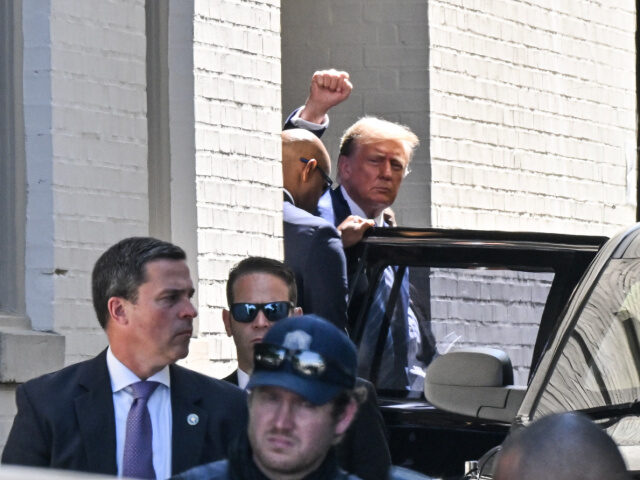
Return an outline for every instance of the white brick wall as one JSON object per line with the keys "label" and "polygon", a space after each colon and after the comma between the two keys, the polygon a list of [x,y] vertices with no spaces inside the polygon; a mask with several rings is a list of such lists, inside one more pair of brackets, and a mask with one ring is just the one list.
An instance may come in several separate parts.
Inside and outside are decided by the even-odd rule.
{"label": "white brick wall", "polygon": [[224,332],[220,311],[226,306],[225,288],[228,269],[249,254],[282,259],[282,192],[280,136],[281,101],[280,92],[280,16],[279,1],[260,1],[220,0],[213,2],[195,2],[194,37],[194,69],[196,164],[198,232],[199,306],[200,338],[193,342],[187,365],[218,376],[234,368],[235,348]]}
{"label": "white brick wall", "polygon": [[317,69],[329,67],[350,70],[355,86],[351,99],[334,110],[332,124],[324,139],[335,160],[339,134],[361,114],[374,114],[409,124],[423,140],[410,175],[405,181],[395,205],[401,224],[487,229],[536,230],[609,234],[635,218],[635,4],[630,0],[598,4],[585,0],[569,0],[562,2],[507,0],[480,2],[465,0],[354,0],[350,2],[299,0],[283,4],[283,108],[285,114],[305,100],[310,76]]}
{"label": "white brick wall", "polygon": [[635,221],[635,200],[635,181],[635,4],[631,1],[597,4],[582,0],[558,2],[512,0],[476,3],[462,0],[429,1],[431,140],[433,226],[517,230],[536,230],[575,233],[612,234],[619,226]]}
{"label": "white brick wall", "polygon": [[71,363],[94,354],[106,345],[106,339],[95,318],[91,304],[90,273],[97,256],[108,246],[127,236],[146,233],[148,228],[147,177],[147,148],[145,56],[146,52],[144,0],[92,0],[77,2],[45,2],[29,0],[24,2],[25,117],[28,182],[27,255],[27,309],[35,329],[55,331],[66,336],[66,362]]}
{"label": "white brick wall", "polygon": [[[635,219],[636,144],[635,3],[630,0],[596,3],[585,0],[553,2],[546,0],[354,0],[350,2],[301,0],[283,3],[283,108],[285,114],[305,100],[312,71],[329,66],[350,71],[355,85],[351,98],[332,113],[332,125],[323,138],[335,161],[340,133],[360,115],[373,114],[407,123],[419,134],[422,144],[395,206],[400,224],[455,228],[546,231],[609,235]],[[433,327],[438,335],[463,330],[462,344],[498,344],[511,355],[519,382],[525,380],[531,355],[533,326],[513,328],[490,317],[486,331],[476,331],[471,322],[478,317],[448,314],[434,318]]]}
{"label": "white brick wall", "polygon": [[358,118],[367,114],[406,124],[420,137],[422,144],[417,151],[412,163],[412,172],[404,181],[394,207],[398,221],[401,225],[430,226],[429,126],[428,121],[429,103],[428,42],[427,0],[366,0],[334,1],[296,0],[282,3],[283,80],[283,112],[284,116],[305,101],[313,72],[320,69],[335,68],[348,71],[354,84],[354,89],[349,99],[330,113],[331,124],[323,140],[334,162],[333,171],[337,160],[339,141],[342,132]]}

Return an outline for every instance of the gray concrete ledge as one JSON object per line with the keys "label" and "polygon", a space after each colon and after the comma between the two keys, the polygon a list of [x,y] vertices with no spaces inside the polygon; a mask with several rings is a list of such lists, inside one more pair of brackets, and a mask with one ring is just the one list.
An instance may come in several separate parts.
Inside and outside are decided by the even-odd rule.
{"label": "gray concrete ledge", "polygon": [[5,315],[0,315],[0,383],[22,383],[37,376],[60,369],[64,366],[65,342],[64,336],[52,333],[31,330],[28,320],[23,317],[12,317]]}

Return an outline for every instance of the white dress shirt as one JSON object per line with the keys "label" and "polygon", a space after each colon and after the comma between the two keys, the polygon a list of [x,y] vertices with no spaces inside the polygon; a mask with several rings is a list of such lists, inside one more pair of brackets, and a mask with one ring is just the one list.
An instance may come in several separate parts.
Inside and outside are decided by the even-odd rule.
{"label": "white dress shirt", "polygon": [[237,370],[238,384],[239,388],[244,389],[242,390],[246,389],[246,387],[249,381],[249,374],[238,368]]}
{"label": "white dress shirt", "polygon": [[[161,383],[149,398],[147,405],[150,414],[153,434],[152,440],[153,458],[153,464],[157,479],[165,479],[171,476],[172,432],[172,420],[169,366],[147,379],[147,380]],[[127,417],[134,399],[131,390],[130,385],[141,380],[130,370],[116,358],[109,347],[107,351],[106,359],[111,381],[115,416],[116,444],[116,456],[118,476],[122,476],[122,469]]]}
{"label": "white dress shirt", "polygon": [[[340,188],[343,195],[350,209],[352,215],[357,215],[365,219],[369,218],[365,212],[360,207],[348,194],[345,188],[341,184]],[[377,227],[383,227],[384,225],[383,213],[380,213],[377,217],[373,218],[374,222]]]}
{"label": "white dress shirt", "polygon": [[304,107],[299,107],[295,114],[290,120],[293,125],[298,128],[302,128],[314,132],[324,129],[328,128],[329,122],[329,117],[325,114],[324,120],[322,124],[318,124],[308,121],[304,119],[300,118],[300,114],[303,108]]}
{"label": "white dress shirt", "polygon": [[295,206],[295,202],[293,197],[291,193],[285,188],[283,186],[283,192],[290,202],[291,203]]}

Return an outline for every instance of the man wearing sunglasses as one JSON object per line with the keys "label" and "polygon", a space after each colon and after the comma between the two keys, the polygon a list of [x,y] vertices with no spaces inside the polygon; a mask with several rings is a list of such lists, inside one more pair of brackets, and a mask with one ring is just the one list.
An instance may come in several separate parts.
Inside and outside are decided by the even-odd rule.
{"label": "man wearing sunglasses", "polygon": [[233,338],[237,352],[238,369],[224,379],[244,389],[248,383],[249,375],[253,368],[253,347],[260,342],[274,323],[292,315],[301,315],[302,309],[294,307],[298,298],[293,272],[282,263],[276,260],[262,257],[248,257],[240,262],[231,269],[227,283],[226,292],[229,309],[223,310],[222,314],[225,330],[228,336]]}
{"label": "man wearing sunglasses", "polygon": [[[233,337],[237,351],[238,369],[224,379],[242,388],[246,388],[253,365],[254,348],[265,338],[269,330],[287,317],[301,315],[302,309],[293,307],[297,301],[297,292],[294,274],[286,265],[276,260],[260,257],[247,257],[231,269],[226,287],[229,310],[223,310],[223,320],[227,334]],[[382,472],[386,472],[389,468],[391,461],[386,439],[383,420],[377,405],[375,391],[370,383],[358,378],[358,384],[369,390],[367,399],[361,406],[355,420],[337,450],[340,465],[346,470],[355,474],[365,480],[379,480]]]}
{"label": "man wearing sunglasses", "polygon": [[331,165],[328,153],[318,137],[306,130],[300,129],[282,131],[282,160],[284,193],[283,216],[284,250],[285,263],[294,271],[298,292],[298,303],[306,313],[314,313],[330,321],[340,328],[344,328],[346,324],[347,296],[347,280],[346,261],[340,236],[336,228],[325,220],[314,215],[320,197],[331,187],[332,181],[330,177]]}
{"label": "man wearing sunglasses", "polygon": [[[249,421],[247,435],[243,435],[231,446],[228,459],[195,468],[177,477],[184,480],[205,478],[213,480],[266,478],[270,480],[311,478],[325,480],[355,480],[359,478],[340,469],[333,447],[345,433],[356,415],[362,394],[356,387],[356,351],[354,345],[342,331],[314,314],[279,320],[264,337],[263,343],[256,345],[254,356],[254,369],[249,382]],[[384,479],[386,475],[379,473],[377,478]]]}

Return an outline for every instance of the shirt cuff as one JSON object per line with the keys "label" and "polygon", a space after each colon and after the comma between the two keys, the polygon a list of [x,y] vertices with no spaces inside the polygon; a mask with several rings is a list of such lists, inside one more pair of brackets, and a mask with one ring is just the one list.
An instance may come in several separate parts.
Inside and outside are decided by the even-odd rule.
{"label": "shirt cuff", "polygon": [[325,114],[324,122],[321,124],[314,123],[301,118],[300,117],[300,113],[304,107],[304,106],[298,108],[296,112],[290,121],[295,127],[315,131],[324,129],[328,128],[329,122],[329,117]]}

